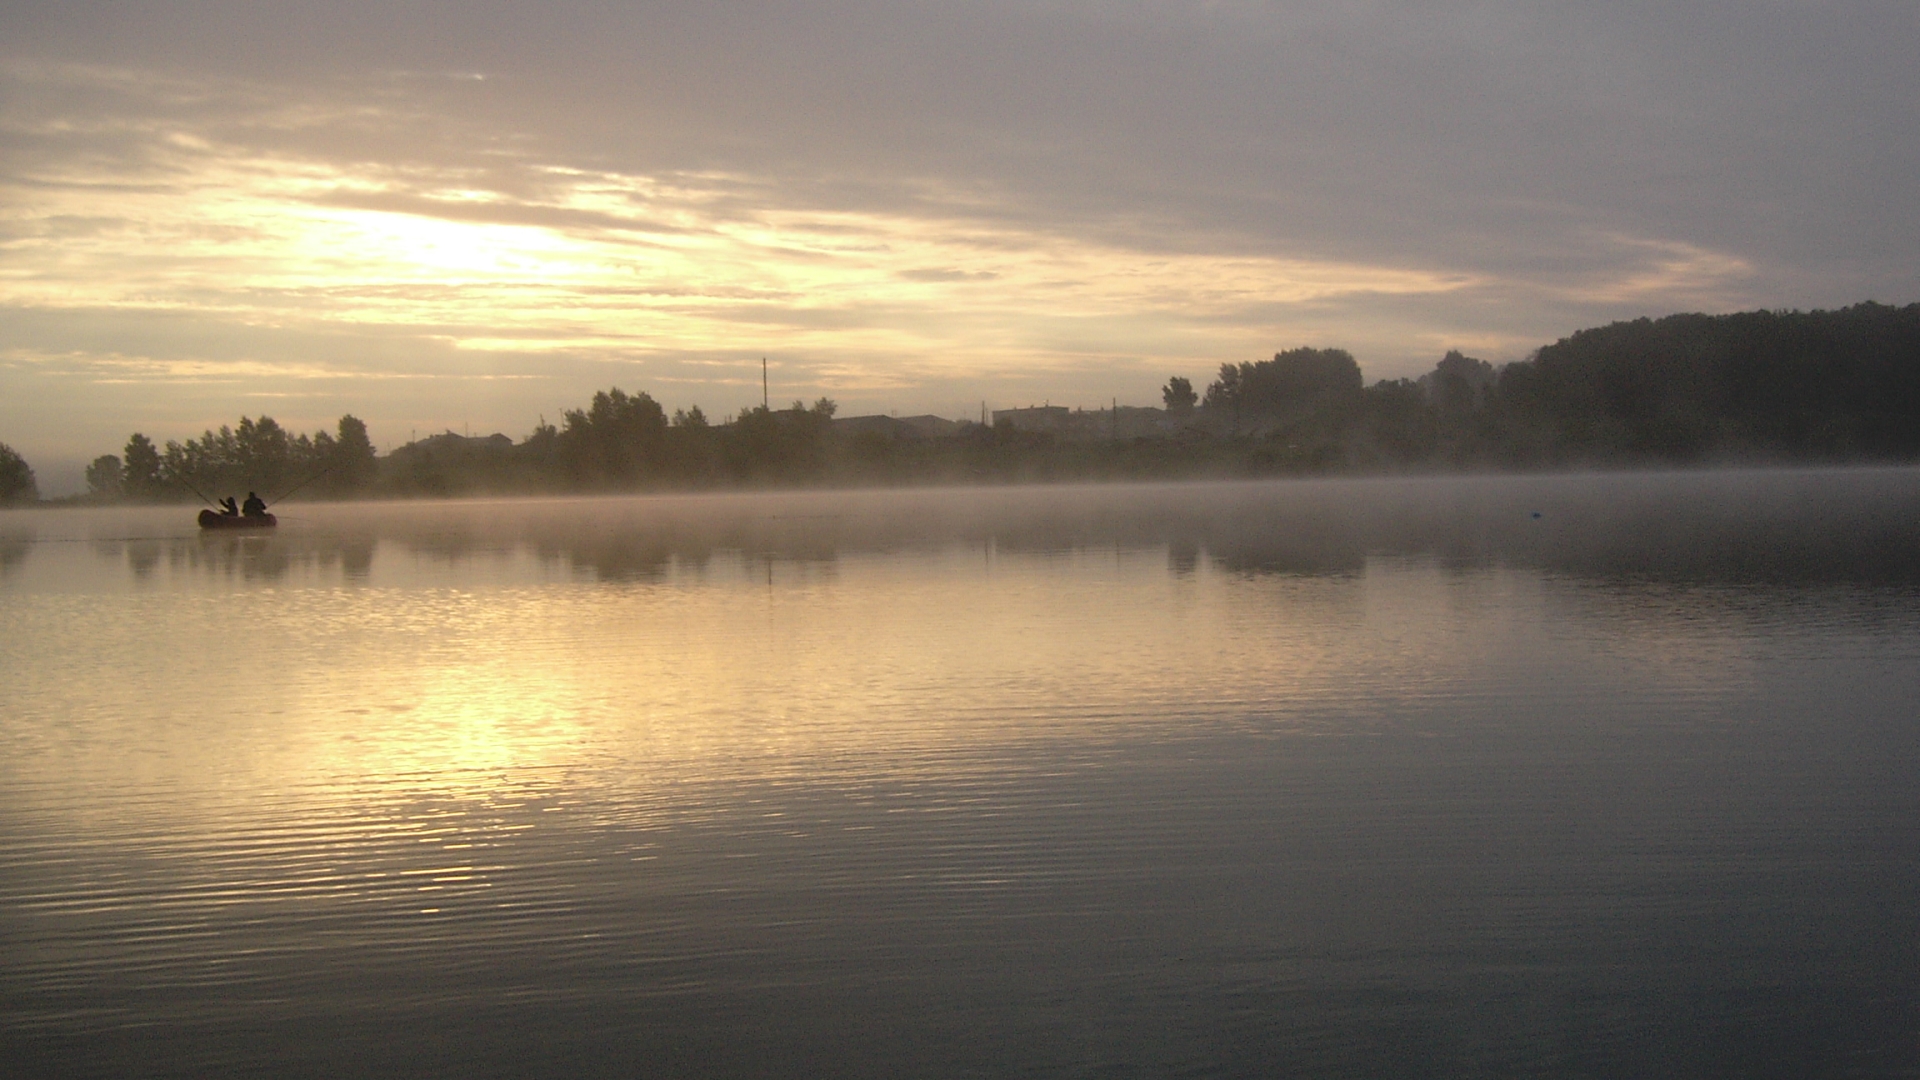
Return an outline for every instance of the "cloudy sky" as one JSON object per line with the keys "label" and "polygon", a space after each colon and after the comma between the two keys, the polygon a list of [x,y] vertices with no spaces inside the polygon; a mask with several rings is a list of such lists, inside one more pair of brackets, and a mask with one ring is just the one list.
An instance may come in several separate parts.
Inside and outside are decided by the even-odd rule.
{"label": "cloudy sky", "polygon": [[1920,301],[1920,4],[1831,2],[1061,2],[404,2],[0,0],[0,438],[27,457],[53,492],[76,486],[79,465],[141,431],[162,442],[263,413],[305,432],[355,412],[382,448],[443,429],[524,434],[609,385],[722,415],[759,400],[760,357],[767,357],[775,402],[832,396],[843,413],[972,415],[986,405],[1152,403],[1169,374],[1204,383],[1218,367],[1300,345],[1347,347],[1371,379],[1419,375],[1451,347],[1502,363],[1582,327],[1642,315]]}

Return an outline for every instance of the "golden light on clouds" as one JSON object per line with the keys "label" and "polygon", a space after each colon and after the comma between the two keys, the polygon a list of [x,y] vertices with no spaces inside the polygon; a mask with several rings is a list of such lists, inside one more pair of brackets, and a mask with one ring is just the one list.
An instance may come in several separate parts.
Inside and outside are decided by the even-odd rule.
{"label": "golden light on clouds", "polygon": [[[13,331],[0,341],[0,396],[67,401],[67,413],[0,411],[13,436],[86,459],[142,428],[172,438],[230,421],[256,398],[307,401],[274,413],[306,429],[355,411],[388,443],[409,429],[474,424],[517,434],[611,384],[650,391],[671,406],[700,404],[716,417],[759,397],[758,358],[771,356],[778,398],[833,396],[853,413],[891,409],[972,415],[981,402],[1154,403],[1169,373],[1204,381],[1220,366],[1300,345],[1347,347],[1370,379],[1419,375],[1450,347],[1508,361],[1549,339],[1496,312],[1519,305],[1530,312],[1683,303],[1725,307],[1754,266],[1704,244],[1588,227],[1578,248],[1525,259],[1525,275],[1494,269],[1472,251],[1280,239],[1312,205],[1259,194],[1228,215],[1161,203],[1081,204],[991,173],[854,158],[723,166],[648,148],[648,124],[637,118],[608,129],[622,144],[601,153],[587,136],[545,138],[486,78],[399,73],[358,81],[268,82],[0,60],[0,148],[0,307]],[[1063,156],[1046,183],[1097,190],[1102,180]],[[157,391],[100,405],[103,388]],[[1271,231],[1247,227],[1248,214],[1282,223]]]}
{"label": "golden light on clouds", "polygon": [[169,166],[173,182],[100,189],[76,178],[11,211],[20,240],[0,281],[0,302],[22,306],[116,308],[214,313],[254,325],[373,324],[412,329],[462,348],[516,352],[634,347],[704,351],[716,346],[881,357],[941,354],[958,361],[1041,366],[1080,349],[1061,347],[1061,324],[1094,321],[1128,326],[1156,313],[1184,322],[1189,336],[1239,338],[1238,314],[1263,305],[1294,304],[1358,293],[1443,293],[1471,283],[1456,275],[1272,257],[1145,251],[1027,228],[921,215],[784,208],[715,211],[714,203],[745,178],[553,174],[537,203],[451,185],[458,177],[388,175],[378,183],[310,161],[235,159],[197,148]]}

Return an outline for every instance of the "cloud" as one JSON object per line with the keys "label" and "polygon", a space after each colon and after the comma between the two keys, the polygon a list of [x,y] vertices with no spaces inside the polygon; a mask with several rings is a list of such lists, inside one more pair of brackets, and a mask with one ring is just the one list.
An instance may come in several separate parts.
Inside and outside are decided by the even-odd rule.
{"label": "cloud", "polygon": [[[882,354],[939,342],[967,349],[969,326],[1004,329],[1024,316],[1045,323],[1064,312],[1092,317],[1153,312],[1202,325],[1216,313],[1252,303],[1303,302],[1349,292],[1386,293],[1460,288],[1465,278],[1416,270],[1175,248],[1146,228],[1091,235],[1048,229],[970,199],[942,199],[922,185],[913,204],[879,211],[820,206],[764,189],[750,205],[751,183],[727,174],[633,175],[529,163],[480,171],[457,162],[363,170],[328,159],[187,140],[157,124],[134,159],[148,162],[153,183],[109,195],[94,191],[38,194],[11,223],[32,271],[0,280],[0,300],[19,308],[56,309],[80,295],[92,307],[203,312],[245,323],[295,328],[313,323],[420,328],[483,348],[556,348],[640,341],[697,348],[720,335],[772,329],[801,337],[743,341],[748,348],[846,349],[852,343]],[[55,229],[84,207],[94,208],[94,230]],[[1022,363],[1017,339],[997,342],[1015,349],[1002,363]]]}
{"label": "cloud", "polygon": [[1097,388],[1151,401],[1159,379],[1304,343],[1350,347],[1372,377],[1416,374],[1449,346],[1507,360],[1583,325],[1664,312],[1915,300],[1920,217],[1909,180],[1920,167],[1920,76],[1909,61],[1920,24],[1912,5],[1461,3],[863,3],[466,6],[75,2],[23,12],[0,48],[0,315],[17,348],[153,362],[142,378],[235,376],[250,394],[296,391],[317,372],[383,372],[360,411],[396,424],[427,403],[393,388],[465,370],[543,377],[557,395],[588,393],[613,364],[628,385],[735,392],[718,367],[768,353],[809,382],[793,395],[874,393],[867,405],[919,410],[1021,384],[1061,399]]}
{"label": "cloud", "polygon": [[896,272],[900,278],[910,281],[934,283],[943,282],[990,281],[1000,277],[997,273],[990,271],[968,271],[952,268],[916,268]]}

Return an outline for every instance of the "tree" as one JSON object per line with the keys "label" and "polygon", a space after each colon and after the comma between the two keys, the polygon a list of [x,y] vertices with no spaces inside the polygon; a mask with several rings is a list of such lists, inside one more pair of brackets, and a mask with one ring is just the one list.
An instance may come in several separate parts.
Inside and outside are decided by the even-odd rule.
{"label": "tree", "polygon": [[1222,366],[1220,379],[1209,386],[1206,400],[1208,407],[1233,406],[1237,415],[1266,416],[1286,415],[1327,401],[1358,398],[1364,385],[1361,372],[1352,355],[1341,349],[1320,349],[1303,347],[1275,354],[1271,361]]}
{"label": "tree", "polygon": [[1244,365],[1223,364],[1219,371],[1219,377],[1208,386],[1203,403],[1204,407],[1210,410],[1231,409],[1236,407],[1239,402],[1243,369],[1250,369],[1251,365]]}
{"label": "tree", "polygon": [[4,443],[0,443],[0,505],[37,502],[39,497],[35,477],[32,469],[20,455]]}
{"label": "tree", "polygon": [[241,486],[253,490],[262,490],[272,493],[283,489],[300,480],[295,474],[294,448],[289,433],[270,417],[264,416],[255,421],[243,416],[234,433],[234,461]]}
{"label": "tree", "polygon": [[768,479],[791,481],[818,475],[825,465],[836,403],[822,396],[811,408],[803,401],[794,399],[789,408],[774,411],[762,405],[743,410],[732,423],[720,429],[718,466],[737,480]]}
{"label": "tree", "polygon": [[1207,427],[1217,431],[1224,427],[1237,437],[1250,435],[1269,445],[1261,453],[1293,470],[1322,466],[1341,457],[1351,428],[1365,412],[1366,404],[1360,367],[1346,350],[1303,347],[1275,354],[1271,360],[1222,366],[1219,379],[1209,386],[1203,402]]}
{"label": "tree", "polygon": [[105,501],[117,501],[124,495],[124,474],[121,459],[111,454],[98,457],[86,468],[85,477],[90,493],[97,499]]}
{"label": "tree", "polygon": [[[320,450],[321,464],[333,470],[330,487],[343,493],[360,493],[372,484],[376,470],[376,453],[368,437],[366,423],[347,413],[337,423],[338,438],[330,440],[331,446]],[[315,438],[316,448],[325,436],[324,432]]]}
{"label": "tree", "polygon": [[1407,465],[1429,460],[1435,454],[1438,443],[1435,407],[1428,402],[1425,387],[1411,380],[1382,380],[1365,389],[1364,446],[1370,449],[1376,464]]}
{"label": "tree", "polygon": [[1242,399],[1241,384],[1242,368],[1250,365],[1223,364],[1219,371],[1219,377],[1208,386],[1202,404],[1203,409],[1209,414],[1215,416],[1226,415],[1230,421],[1230,431],[1237,435],[1239,431]]}
{"label": "tree", "polygon": [[557,441],[558,456],[576,483],[592,486],[626,487],[642,481],[663,462],[668,421],[663,408],[645,391],[631,396],[616,388],[596,393],[587,410],[565,410]]}
{"label": "tree", "polygon": [[201,438],[168,442],[162,455],[144,435],[134,434],[126,445],[122,488],[130,498],[147,499],[189,491],[206,496],[252,490],[274,498],[297,491],[349,494],[364,490],[375,479],[375,452],[362,421],[348,414],[339,420],[338,438],[325,432],[295,436],[266,415],[256,420],[243,416],[237,427],[206,431]]}
{"label": "tree", "polygon": [[1183,416],[1191,412],[1198,401],[1198,397],[1189,380],[1179,376],[1172,376],[1163,389],[1162,394],[1167,411],[1174,416]]}
{"label": "tree", "polygon": [[136,433],[130,437],[124,449],[124,461],[122,465],[122,490],[127,497],[139,500],[149,500],[159,497],[163,490],[160,453],[151,441],[142,434]]}
{"label": "tree", "polygon": [[1496,380],[1496,372],[1490,364],[1453,350],[1446,353],[1433,372],[1422,378],[1420,384],[1433,404],[1446,414],[1457,414],[1476,411],[1484,406]]}
{"label": "tree", "polygon": [[1833,311],[1793,312],[1756,311],[1715,316],[1688,314],[1616,323],[1577,332],[1502,370],[1493,399],[1494,411],[1509,438],[1518,438],[1546,460],[1684,461],[1752,455],[1772,460],[1913,460],[1920,451],[1920,304],[1896,307],[1868,303]]}

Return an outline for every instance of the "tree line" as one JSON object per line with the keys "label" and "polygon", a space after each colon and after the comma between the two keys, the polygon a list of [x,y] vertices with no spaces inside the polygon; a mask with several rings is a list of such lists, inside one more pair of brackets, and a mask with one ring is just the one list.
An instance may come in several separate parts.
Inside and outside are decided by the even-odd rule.
{"label": "tree line", "polygon": [[1836,311],[1686,315],[1622,322],[1574,334],[1502,368],[1452,350],[1421,378],[1366,382],[1353,355],[1339,348],[1295,348],[1256,362],[1223,365],[1204,391],[1177,375],[1162,387],[1162,409],[1006,411],[991,426],[960,421],[942,438],[836,419],[833,401],[746,410],[725,424],[710,425],[698,409],[668,415],[649,395],[607,391],[519,443],[443,437],[400,449],[386,462],[381,481],[395,494],[707,487],[758,484],[979,482],[1597,467],[1639,467],[1920,460],[1920,307],[1867,303]]}
{"label": "tree line", "polygon": [[165,502],[201,497],[209,500],[240,491],[256,491],[275,500],[298,489],[319,497],[349,497],[368,493],[377,477],[377,457],[363,422],[350,414],[340,418],[335,433],[292,434],[269,417],[241,418],[238,425],[207,431],[198,439],[170,440],[160,449],[145,434],[135,433],[128,440],[121,455],[105,454],[93,460],[85,471],[90,496],[97,501]]}
{"label": "tree line", "polygon": [[[1277,468],[1380,470],[1490,468],[1642,467],[1750,463],[1829,463],[1920,460],[1920,305],[1897,307],[1868,303],[1834,311],[1684,315],[1617,323],[1576,333],[1502,368],[1452,351],[1419,380],[1385,380],[1363,387],[1359,367],[1343,349],[1295,349],[1258,363],[1223,366],[1195,410],[1202,428],[1246,447],[1250,457]],[[1169,411],[1191,408],[1195,395],[1186,380],[1171,380],[1163,392]]]}
{"label": "tree line", "polygon": [[[608,389],[522,438],[434,435],[377,458],[362,422],[346,415],[333,433],[293,435],[265,416],[162,447],[135,433],[120,455],[102,455],[87,471],[92,498],[152,501],[253,489],[271,497],[297,485],[311,497],[388,497],[801,485],[1023,481],[1587,467],[1631,467],[1747,463],[1905,461],[1920,459],[1920,304],[1898,307],[1869,303],[1834,311],[1685,315],[1630,321],[1581,331],[1503,367],[1450,351],[1425,376],[1365,383],[1358,362],[1343,348],[1295,348],[1256,362],[1223,365],[1202,391],[1183,375],[1167,380],[1159,409],[1005,410],[990,424],[944,421],[933,436],[881,417],[838,419],[834,401],[751,408],[715,424],[697,407],[669,413],[647,393]],[[32,470],[0,445],[0,498],[31,499]]]}

